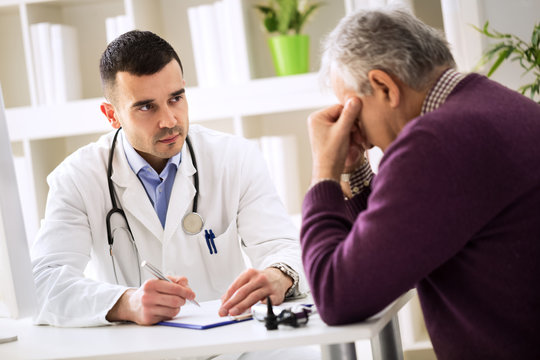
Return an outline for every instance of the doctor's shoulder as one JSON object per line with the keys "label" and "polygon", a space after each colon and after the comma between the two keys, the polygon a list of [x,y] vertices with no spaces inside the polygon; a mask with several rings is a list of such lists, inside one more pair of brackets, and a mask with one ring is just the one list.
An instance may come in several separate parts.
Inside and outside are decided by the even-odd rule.
{"label": "doctor's shoulder", "polygon": [[101,136],[97,141],[85,145],[79,148],[69,155],[51,172],[47,178],[48,182],[53,178],[67,176],[72,177],[74,180],[79,179],[84,179],[90,177],[105,176],[106,172],[107,158],[109,151],[110,144],[112,140],[112,136],[115,132],[111,132]]}

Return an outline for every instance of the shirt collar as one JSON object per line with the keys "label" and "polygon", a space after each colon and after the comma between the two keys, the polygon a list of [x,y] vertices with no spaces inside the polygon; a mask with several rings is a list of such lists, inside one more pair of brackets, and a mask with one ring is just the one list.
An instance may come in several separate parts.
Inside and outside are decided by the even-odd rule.
{"label": "shirt collar", "polygon": [[[121,133],[124,150],[127,160],[133,172],[137,174],[146,167],[149,167],[153,169],[144,158],[141,157],[132,146],[129,141],[125,136],[123,130]],[[169,164],[173,164],[177,169],[181,161],[181,151],[179,153],[170,158],[167,163],[162,172],[167,171]]]}
{"label": "shirt collar", "polygon": [[455,87],[465,76],[454,69],[450,68],[445,71],[439,78],[435,84],[431,89],[423,102],[421,112],[421,116],[436,109],[442,105],[446,100],[448,96]]}

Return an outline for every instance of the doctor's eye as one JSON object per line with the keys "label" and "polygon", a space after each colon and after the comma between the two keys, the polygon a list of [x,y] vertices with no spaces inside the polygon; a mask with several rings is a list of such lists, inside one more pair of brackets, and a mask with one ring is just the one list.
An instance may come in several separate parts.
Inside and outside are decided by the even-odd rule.
{"label": "doctor's eye", "polygon": [[141,111],[149,111],[154,109],[154,106],[151,104],[146,104],[139,107],[140,112]]}
{"label": "doctor's eye", "polygon": [[182,95],[176,95],[178,96],[174,96],[173,99],[172,97],[170,101],[174,103],[180,102],[180,100],[184,98],[183,97]]}

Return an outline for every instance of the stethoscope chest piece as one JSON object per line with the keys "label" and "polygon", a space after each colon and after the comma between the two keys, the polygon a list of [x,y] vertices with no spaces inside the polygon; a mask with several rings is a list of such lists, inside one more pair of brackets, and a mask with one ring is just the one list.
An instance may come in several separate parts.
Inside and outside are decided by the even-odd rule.
{"label": "stethoscope chest piece", "polygon": [[183,217],[182,221],[182,225],[183,229],[187,234],[191,235],[195,235],[202,231],[202,230],[204,223],[202,216],[200,215],[196,212],[190,212]]}

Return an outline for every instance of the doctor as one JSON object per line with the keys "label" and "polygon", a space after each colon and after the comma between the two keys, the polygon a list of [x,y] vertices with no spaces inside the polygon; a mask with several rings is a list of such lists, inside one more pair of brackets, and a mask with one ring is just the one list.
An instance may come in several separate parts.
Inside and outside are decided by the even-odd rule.
{"label": "doctor", "polygon": [[[263,160],[255,144],[241,138],[189,125],[188,100],[181,61],[172,47],[164,40],[151,32],[131,31],[110,43],[102,56],[100,70],[106,102],[101,105],[101,110],[115,130],[72,154],[52,172],[48,179],[50,188],[44,221],[32,250],[33,269],[40,306],[36,323],[63,326],[89,326],[109,324],[118,321],[130,321],[146,325],[172,318],[188,300],[202,301],[222,298],[221,316],[239,314],[269,294],[274,304],[308,290],[302,272],[297,233],[275,191]],[[161,269],[174,283],[159,280],[138,266],[144,259]],[[247,255],[252,268],[246,267],[242,251]]]}

